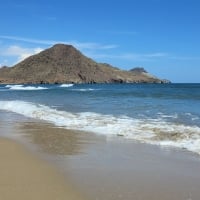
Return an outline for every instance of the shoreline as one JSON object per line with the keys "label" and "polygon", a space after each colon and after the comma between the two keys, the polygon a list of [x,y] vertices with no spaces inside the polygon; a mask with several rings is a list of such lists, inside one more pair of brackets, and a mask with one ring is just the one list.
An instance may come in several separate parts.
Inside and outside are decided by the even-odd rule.
{"label": "shoreline", "polygon": [[34,200],[38,199],[47,200],[56,200],[54,199],[62,200],[79,200],[83,199],[80,195],[72,186],[67,180],[63,178],[61,174],[49,164],[39,158],[31,152],[18,142],[14,140],[3,137],[0,137],[0,156],[1,160],[0,165],[0,198],[4,200]]}
{"label": "shoreline", "polygon": [[0,137],[0,155],[2,159],[0,166],[0,181],[0,194],[4,195],[4,200],[17,200],[34,199],[55,200],[59,193],[59,200],[79,200],[81,195],[88,200],[100,199],[101,200],[157,200],[200,200],[200,189],[200,157],[190,152],[178,149],[168,148],[162,148],[158,146],[140,143],[118,137],[106,137],[83,132],[78,132],[56,127],[51,124],[35,121],[28,121],[12,123],[3,123],[0,127],[0,132],[10,133],[10,139]]}

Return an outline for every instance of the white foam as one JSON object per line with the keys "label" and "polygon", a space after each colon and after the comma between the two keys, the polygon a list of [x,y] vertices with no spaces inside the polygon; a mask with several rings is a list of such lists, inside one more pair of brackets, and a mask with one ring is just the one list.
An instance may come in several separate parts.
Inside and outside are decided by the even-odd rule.
{"label": "white foam", "polygon": [[73,87],[75,85],[73,84],[63,84],[59,86],[62,87],[68,87],[66,88],[70,87]]}
{"label": "white foam", "polygon": [[12,88],[10,87],[17,86],[22,87],[24,85],[7,85],[4,87],[8,88]]}
{"label": "white foam", "polygon": [[200,119],[199,117],[191,113],[186,113],[185,115],[190,117],[192,121],[195,121]]}
{"label": "white foam", "polygon": [[153,119],[136,119],[125,116],[121,116],[117,117],[110,115],[104,115],[96,113],[89,112],[77,113],[72,113],[64,111],[60,111],[43,105],[35,104],[29,102],[19,101],[0,101],[0,109],[17,113],[29,117],[42,120],[45,120],[54,124],[57,126],[61,126],[70,129],[80,130],[92,132],[99,134],[103,134],[107,136],[123,136],[126,138],[132,139],[143,142],[148,143],[164,146],[170,146],[174,147],[183,148],[200,154],[200,127],[194,126],[187,126],[183,124],[177,124],[170,122],[163,121],[163,118]]}
{"label": "white foam", "polygon": [[[95,89],[89,88],[85,88],[87,89],[80,88],[82,89],[73,89],[73,91],[78,91],[85,92],[90,91],[94,91]],[[97,90],[98,89],[96,89],[96,90]]]}
{"label": "white foam", "polygon": [[199,120],[199,117],[192,117],[191,120],[194,121]]}
{"label": "white foam", "polygon": [[11,90],[42,90],[47,89],[49,88],[39,86],[37,87],[31,86],[17,85],[6,85],[5,87],[10,89]]}
{"label": "white foam", "polygon": [[172,115],[167,115],[163,113],[160,112],[156,114],[158,115],[158,116],[162,118],[172,118],[177,119],[178,118],[178,114],[176,113]]}

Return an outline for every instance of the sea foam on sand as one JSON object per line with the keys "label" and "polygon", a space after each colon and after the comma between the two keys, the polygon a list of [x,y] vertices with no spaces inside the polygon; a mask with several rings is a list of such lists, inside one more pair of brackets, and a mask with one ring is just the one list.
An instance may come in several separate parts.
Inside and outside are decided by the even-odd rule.
{"label": "sea foam on sand", "polygon": [[125,116],[121,116],[105,115],[102,114],[89,112],[75,113],[57,110],[47,106],[23,101],[0,101],[0,109],[17,113],[29,117],[36,119],[45,120],[52,123],[57,126],[66,128],[68,129],[86,131],[104,135],[108,137],[115,136],[122,136],[128,139],[133,139],[141,142],[170,147],[183,148],[196,153],[200,154],[200,127],[196,126],[189,126],[182,124],[178,124],[171,122],[164,121],[164,119],[136,119]]}

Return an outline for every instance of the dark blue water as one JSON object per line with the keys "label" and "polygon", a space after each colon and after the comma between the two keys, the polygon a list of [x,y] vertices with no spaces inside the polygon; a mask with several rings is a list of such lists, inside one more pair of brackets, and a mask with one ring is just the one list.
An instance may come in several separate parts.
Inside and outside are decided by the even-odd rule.
{"label": "dark blue water", "polygon": [[[173,115],[188,116],[189,113],[197,117],[200,117],[200,84],[167,84],[163,85],[159,84],[100,84],[90,85],[87,84],[83,85],[75,85],[72,87],[60,87],[57,85],[38,85],[37,87],[49,88],[46,90],[13,90],[4,86],[5,85],[0,86],[0,100],[19,100],[37,103],[49,106],[54,106],[61,110],[76,112],[95,112],[103,114],[124,115],[131,117],[140,117],[142,114],[145,117],[150,117],[154,118],[158,116],[158,114],[162,113],[166,115]],[[189,120],[191,123],[196,121],[197,125],[200,123],[198,120]],[[36,87],[35,85],[31,87]]]}
{"label": "dark blue water", "polygon": [[[96,132],[108,132],[108,134],[112,134],[111,128],[118,127],[115,131],[120,130],[119,135],[123,135],[134,139],[147,140],[143,135],[141,139],[138,135],[142,132],[146,132],[152,140],[147,142],[156,143],[157,139],[161,145],[160,140],[165,144],[175,146],[174,142],[177,140],[182,144],[190,146],[190,150],[194,151],[191,146],[193,142],[200,138],[200,84],[97,84],[91,85],[85,84],[77,85],[63,85],[66,87],[59,87],[62,85],[25,85],[20,86],[12,85],[8,86],[4,85],[0,85],[0,109],[18,113],[26,116],[45,120],[71,128],[74,127],[81,130],[88,130],[97,128]],[[47,115],[51,115],[54,111],[49,109],[53,109],[59,113],[53,118],[58,118],[58,120],[51,118],[47,119],[42,116],[46,112]],[[23,113],[20,109],[24,109],[31,110],[31,113]],[[199,144],[199,149],[194,152],[200,151],[200,139],[198,144],[194,143],[195,150]],[[29,108],[30,104],[25,105],[22,103],[30,103],[37,108]],[[46,106],[44,111],[38,111],[40,106]],[[66,114],[73,114],[72,117],[66,116]],[[43,112],[39,114],[35,116],[35,112]],[[81,121],[85,123],[84,128],[81,124]],[[190,143],[186,144],[187,136]],[[93,117],[92,113],[98,115]],[[64,114],[58,112],[67,112]],[[73,117],[73,123],[70,121]],[[113,120],[108,123],[109,119]],[[140,129],[141,123],[143,128]],[[18,111],[15,107],[19,107]],[[130,126],[129,130],[126,126]],[[177,134],[176,138],[173,134]],[[194,140],[190,141],[191,137]],[[61,114],[63,118],[60,118]],[[175,138],[170,137],[171,135]],[[180,146],[185,148],[185,146]]]}

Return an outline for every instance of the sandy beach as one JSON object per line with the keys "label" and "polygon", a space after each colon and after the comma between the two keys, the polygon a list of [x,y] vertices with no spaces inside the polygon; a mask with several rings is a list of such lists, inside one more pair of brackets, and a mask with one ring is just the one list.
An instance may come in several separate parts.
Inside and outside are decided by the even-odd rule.
{"label": "sandy beach", "polygon": [[68,200],[77,200],[82,199],[77,193],[77,191],[71,187],[56,170],[29,152],[23,146],[12,140],[3,138],[0,138],[0,160],[1,158],[0,167],[0,199],[5,200]]}
{"label": "sandy beach", "polygon": [[[78,199],[97,200],[175,200],[200,200],[200,189],[200,157],[190,152],[178,149],[164,148],[145,144],[137,143],[133,141],[124,139],[121,137],[108,138],[89,133],[71,131],[48,124],[35,122],[9,123],[9,130],[13,130],[14,141],[9,139],[0,138],[0,155],[1,159],[0,170],[0,199],[7,200],[39,199],[46,200],[65,199],[74,200]],[[2,123],[0,127],[2,131],[8,130],[7,123]],[[40,159],[44,157],[44,161]]]}

